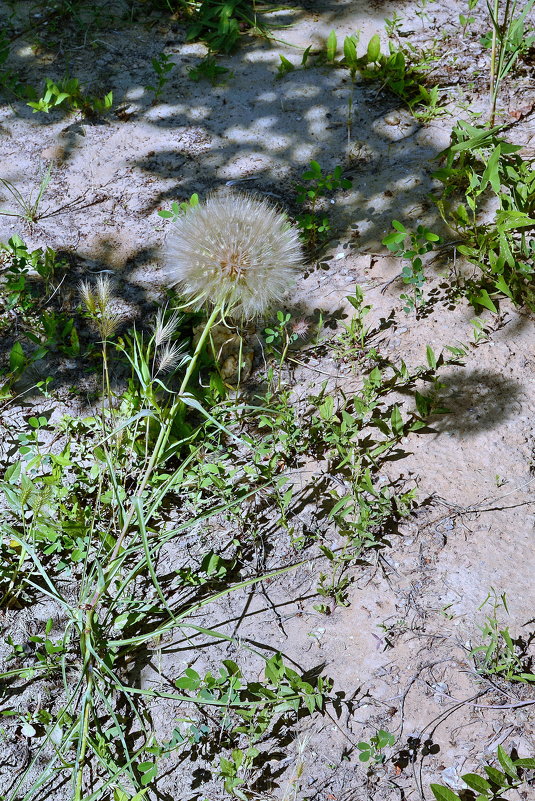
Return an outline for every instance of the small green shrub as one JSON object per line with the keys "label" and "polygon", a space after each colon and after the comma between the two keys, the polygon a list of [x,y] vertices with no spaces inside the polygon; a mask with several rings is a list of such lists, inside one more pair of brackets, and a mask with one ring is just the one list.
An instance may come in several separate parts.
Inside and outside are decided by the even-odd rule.
{"label": "small green shrub", "polygon": [[[442,193],[435,200],[444,220],[462,240],[457,250],[483,273],[479,285],[468,286],[468,296],[473,303],[497,311],[491,295],[505,295],[516,303],[535,308],[535,172],[532,164],[519,155],[520,146],[514,145],[499,137],[500,128],[479,128],[462,121],[453,129],[451,145],[441,154],[445,164],[433,174],[443,185]],[[496,206],[492,221],[483,221],[484,208],[492,199]]]}
{"label": "small green shrub", "polygon": [[83,91],[78,78],[66,78],[57,84],[51,79],[47,78],[45,82],[45,91],[40,99],[26,103],[35,111],[47,113],[56,108],[65,108],[69,111],[81,111],[85,116],[89,117],[102,114],[110,110],[113,104],[113,92],[108,92],[103,98],[91,97]]}
{"label": "small green shrub", "polygon": [[[470,790],[477,794],[477,801],[506,801],[505,793],[512,790],[533,785],[533,780],[530,775],[535,768],[535,759],[529,758],[516,758],[507,754],[503,747],[499,745],[497,755],[502,771],[488,764],[484,766],[485,777],[472,773],[464,774],[461,778]],[[429,787],[437,801],[460,801],[467,796],[465,790],[458,794],[449,788],[442,785],[433,784]]]}

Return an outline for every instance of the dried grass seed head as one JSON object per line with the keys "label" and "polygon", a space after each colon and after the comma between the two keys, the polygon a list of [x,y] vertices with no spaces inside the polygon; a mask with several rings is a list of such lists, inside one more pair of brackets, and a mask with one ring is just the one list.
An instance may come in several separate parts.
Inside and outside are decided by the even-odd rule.
{"label": "dried grass seed head", "polygon": [[247,319],[261,315],[272,304],[280,301],[294,282],[296,270],[302,266],[303,256],[298,233],[289,223],[285,215],[267,201],[236,193],[211,195],[205,202],[190,209],[176,222],[168,237],[166,249],[167,272],[171,285],[177,285],[189,302],[199,307],[207,303],[223,307],[226,313]]}
{"label": "dried grass seed head", "polygon": [[173,312],[165,322],[166,309],[159,309],[157,313],[153,326],[155,346],[157,347],[169,341],[178,328],[182,318],[177,312]]}
{"label": "dried grass seed head", "polygon": [[182,366],[187,361],[187,357],[184,351],[184,347],[183,343],[173,343],[167,342],[158,352],[157,373],[169,373],[174,371],[178,366]]}
{"label": "dried grass seed head", "polygon": [[88,316],[102,339],[108,339],[114,334],[125,316],[116,310],[116,300],[113,295],[111,282],[108,276],[99,275],[94,285],[85,280],[79,283],[79,291],[83,302],[87,310]]}

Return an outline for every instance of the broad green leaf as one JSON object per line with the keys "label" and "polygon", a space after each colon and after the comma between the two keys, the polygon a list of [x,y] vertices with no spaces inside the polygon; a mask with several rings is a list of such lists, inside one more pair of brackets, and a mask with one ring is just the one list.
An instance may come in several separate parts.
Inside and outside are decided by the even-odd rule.
{"label": "broad green leaf", "polygon": [[497,753],[498,759],[500,763],[506,774],[510,776],[514,780],[518,780],[518,773],[512,760],[506,752],[501,745],[498,748]]}
{"label": "broad green leaf", "polygon": [[493,190],[498,194],[500,193],[501,185],[499,174],[499,161],[501,154],[501,148],[498,143],[488,160],[487,165],[483,173],[479,191],[482,192],[490,181]]}
{"label": "broad green leaf", "polygon": [[424,418],[428,416],[431,408],[431,403],[430,399],[426,396],[422,394],[415,390],[415,397],[416,407],[418,412],[420,416]]}
{"label": "broad green leaf", "polygon": [[434,795],[437,801],[459,801],[459,796],[455,794],[452,790],[444,786],[435,784],[431,784],[430,788]]}
{"label": "broad green leaf", "polygon": [[370,40],[367,47],[367,57],[369,62],[376,62],[380,55],[380,51],[381,47],[380,42],[380,38],[378,34],[375,34]]}
{"label": "broad green leaf", "polygon": [[429,366],[432,370],[436,370],[437,364],[437,359],[435,354],[431,346],[427,345],[426,348],[426,354],[427,362]]}
{"label": "broad green leaf", "polygon": [[383,238],[382,243],[384,245],[390,250],[397,251],[401,249],[400,246],[404,242],[405,238],[405,234],[398,232],[392,232]]}
{"label": "broad green leaf", "polygon": [[528,226],[535,227],[535,219],[522,212],[515,210],[501,210],[496,213],[496,221],[497,227],[504,231],[512,230]]}
{"label": "broad green leaf", "polygon": [[319,408],[320,417],[324,420],[328,421],[332,419],[334,410],[334,400],[332,396],[327,396],[324,401]]}
{"label": "broad green leaf", "polygon": [[493,767],[485,764],[484,768],[491,781],[495,783],[498,787],[504,787],[504,788],[509,786],[509,781],[505,775],[500,771]]}
{"label": "broad green leaf", "polygon": [[535,770],[535,758],[522,758],[514,761],[515,766],[524,768],[525,769]]}
{"label": "broad green leaf", "polygon": [[476,774],[469,773],[462,776],[462,780],[466,783],[468,787],[474,790],[479,793],[484,793],[492,788],[491,787],[490,783],[482,777]]}
{"label": "broad green leaf", "polygon": [[9,363],[11,372],[17,372],[23,369],[26,362],[26,360],[22,346],[20,342],[16,342],[11,349],[9,357]]}
{"label": "broad green leaf", "polygon": [[337,38],[336,33],[333,29],[328,36],[326,44],[327,60],[332,63],[335,60],[337,48]]}
{"label": "broad green leaf", "polygon": [[502,274],[495,282],[495,287],[504,294],[508,296],[509,298],[513,299],[513,295]]}
{"label": "broad green leaf", "polygon": [[497,313],[497,309],[494,303],[485,289],[481,289],[478,295],[474,295],[470,297],[470,302],[474,305],[479,305],[484,307],[488,309],[494,313]]}
{"label": "broad green leaf", "polygon": [[350,68],[354,68],[357,62],[356,47],[355,41],[353,37],[349,36],[344,39],[344,58],[346,63]]}
{"label": "broad green leaf", "polygon": [[392,430],[394,434],[399,435],[403,433],[403,419],[399,408],[396,404],[392,410],[390,422]]}

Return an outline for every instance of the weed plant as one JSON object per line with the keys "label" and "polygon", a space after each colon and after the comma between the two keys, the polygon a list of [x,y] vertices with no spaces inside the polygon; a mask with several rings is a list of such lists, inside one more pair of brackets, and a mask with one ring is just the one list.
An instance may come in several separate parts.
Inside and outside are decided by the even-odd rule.
{"label": "weed plant", "polygon": [[331,225],[327,214],[318,214],[317,209],[320,198],[328,196],[336,190],[352,188],[352,181],[342,176],[342,166],[336,166],[332,173],[324,174],[321,166],[318,162],[313,160],[301,177],[301,182],[296,187],[296,198],[298,203],[303,205],[307,210],[303,213],[298,215],[296,219],[304,243],[313,252],[326,243],[330,237]]}
{"label": "weed plant", "polygon": [[493,589],[479,608],[479,610],[490,605],[490,611],[481,627],[481,644],[474,647],[471,651],[471,655],[474,659],[477,669],[482,675],[498,677],[507,681],[528,682],[535,682],[535,675],[527,671],[527,662],[525,653],[521,643],[512,639],[508,626],[503,626],[499,619],[501,610],[508,614],[508,607],[505,592],[499,596]]}
{"label": "weed plant", "polygon": [[[535,244],[535,176],[532,163],[523,159],[518,153],[521,148],[500,137],[500,128],[478,128],[461,121],[453,131],[451,145],[441,154],[445,164],[433,174],[443,185],[442,193],[436,198],[438,208],[443,218],[462,240],[457,250],[484,275],[479,285],[467,283],[468,298],[478,305],[497,311],[492,296],[498,294],[505,295],[517,303],[535,309],[535,297],[533,287]],[[495,209],[490,220],[484,211],[489,202]]]}
{"label": "weed plant", "polygon": [[489,764],[484,765],[484,776],[474,773],[464,774],[461,778],[470,790],[457,793],[444,785],[432,784],[431,789],[436,801],[459,801],[468,794],[472,795],[476,792],[478,801],[500,801],[506,797],[511,798],[509,791],[514,793],[517,789],[533,787],[533,772],[535,768],[535,758],[519,758],[514,754],[509,755],[502,746],[498,746],[497,757],[501,770]]}
{"label": "weed plant", "polygon": [[[339,46],[336,33],[333,29],[327,38],[324,49],[312,55],[310,46],[304,51],[301,64],[303,68],[313,65],[330,65],[334,67],[347,69],[351,79],[351,89],[348,98],[347,123],[348,139],[350,142],[353,111],[353,95],[357,73],[363,80],[378,82],[381,90],[386,90],[399,97],[415,117],[425,123],[443,114],[443,110],[440,106],[440,90],[438,86],[428,86],[427,73],[438,58],[433,51],[423,52],[406,45],[402,48],[390,41],[388,54],[381,53],[381,44],[379,36],[375,34],[366,45],[365,52],[359,57],[357,51],[360,38],[360,32],[344,37],[341,57],[339,57]],[[296,67],[287,59],[281,55],[278,73],[279,78],[293,71]]]}
{"label": "weed plant", "polygon": [[[206,335],[188,352],[189,313],[160,312],[150,332],[134,330],[118,338],[111,284],[101,280],[81,287],[86,312],[99,340],[102,359],[102,406],[84,420],[65,417],[53,427],[44,416],[31,418],[20,432],[16,457],[5,470],[0,487],[8,511],[2,522],[2,594],[4,607],[20,607],[42,599],[54,610],[50,621],[32,636],[32,658],[27,658],[20,642],[8,640],[11,656],[2,677],[14,692],[25,683],[46,679],[56,687],[56,700],[20,719],[8,700],[4,711],[34,744],[30,762],[13,783],[6,799],[30,798],[69,779],[73,801],[113,797],[130,801],[155,785],[165,762],[176,752],[184,753],[218,735],[220,758],[213,766],[228,793],[242,799],[261,772],[262,754],[279,726],[291,730],[301,716],[322,713],[331,700],[331,683],[325,676],[310,680],[275,653],[240,642],[211,623],[218,601],[288,572],[310,552],[324,553],[326,570],[319,577],[319,610],[328,613],[336,603],[346,603],[352,575],[358,560],[382,546],[396,520],[408,514],[414,502],[414,489],[394,489],[378,481],[381,465],[397,452],[402,438],[425,427],[425,416],[440,410],[434,397],[439,360],[430,352],[428,366],[411,371],[390,364],[368,347],[368,334],[349,325],[335,344],[347,360],[351,350],[374,363],[358,393],[347,396],[331,393],[326,385],[306,402],[307,414],[292,405],[287,387],[261,399],[261,406],[225,399],[205,373],[215,372]],[[238,662],[225,656],[212,670],[185,669],[157,688],[140,686],[128,669],[152,649],[164,649],[178,636],[187,638],[194,654],[198,645],[226,646],[264,668],[264,678],[252,680]],[[310,454],[327,463],[328,488],[319,497],[329,515],[315,532],[303,528],[288,473]],[[185,540],[197,541],[199,531],[227,518],[236,532],[192,562],[187,556],[175,565],[170,580],[162,575],[162,559]],[[289,540],[295,558],[258,569],[247,558],[248,549],[260,534],[266,503],[271,525]],[[157,740],[150,724],[150,710],[158,698],[190,709],[168,742]],[[126,389],[116,396],[109,379],[113,361],[129,365],[131,376]],[[387,397],[393,391],[413,392],[417,409],[406,416]],[[287,318],[281,318],[282,365],[288,356],[284,338]],[[428,381],[434,389],[426,395],[417,392],[415,384]],[[207,333],[213,313],[207,315]]]}

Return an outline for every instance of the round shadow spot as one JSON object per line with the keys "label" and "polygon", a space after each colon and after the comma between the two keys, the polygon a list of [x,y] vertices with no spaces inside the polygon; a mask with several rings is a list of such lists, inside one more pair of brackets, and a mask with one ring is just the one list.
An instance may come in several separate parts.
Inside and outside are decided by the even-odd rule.
{"label": "round shadow spot", "polygon": [[457,373],[441,377],[442,388],[440,394],[440,403],[450,411],[432,426],[440,431],[446,431],[467,436],[494,428],[517,413],[523,386],[516,381],[504,378],[501,374],[485,370],[476,370],[465,373]]}

